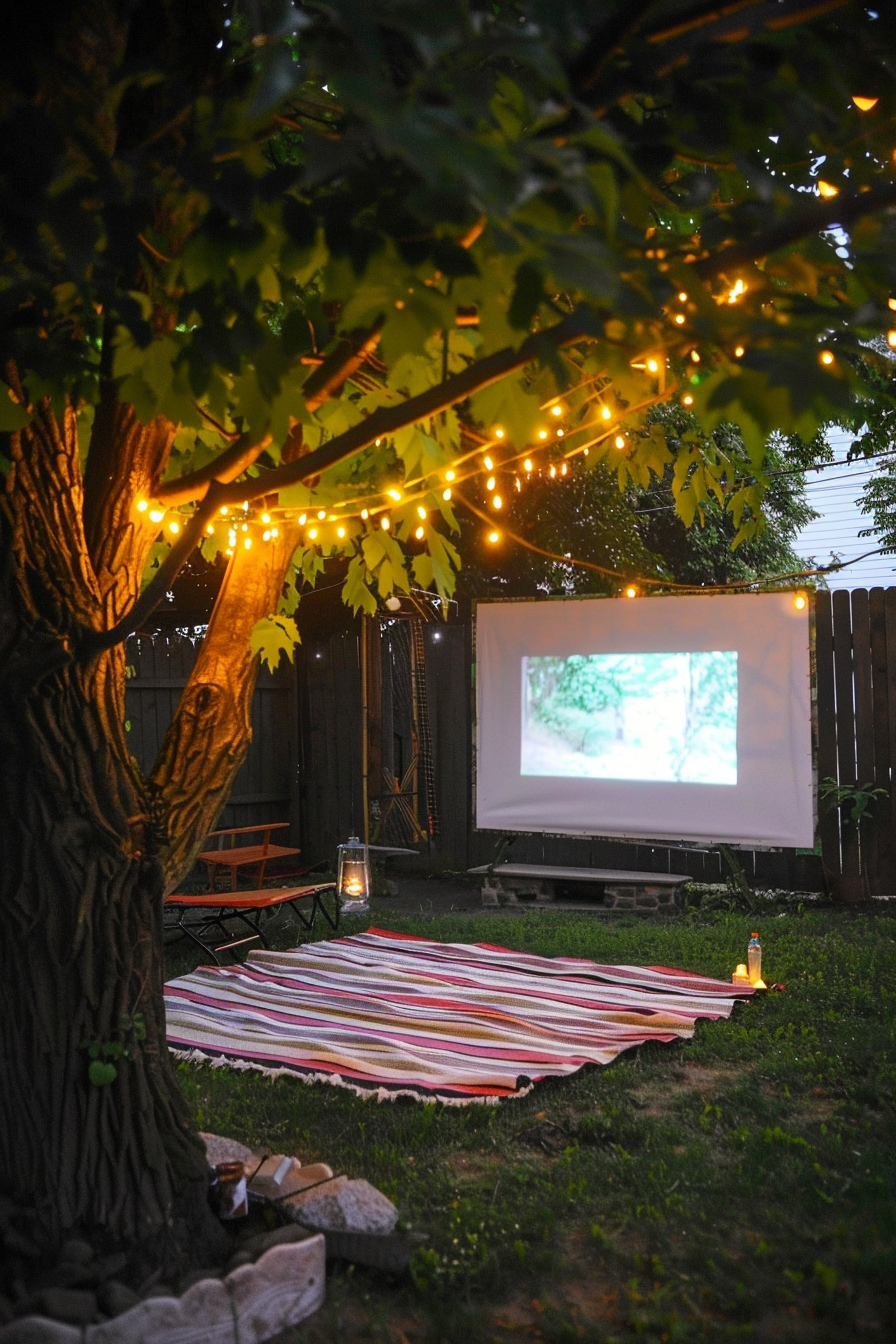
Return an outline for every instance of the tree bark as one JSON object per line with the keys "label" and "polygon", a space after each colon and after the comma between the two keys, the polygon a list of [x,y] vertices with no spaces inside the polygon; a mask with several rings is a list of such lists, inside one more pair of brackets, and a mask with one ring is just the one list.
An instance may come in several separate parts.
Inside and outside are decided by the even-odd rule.
{"label": "tree bark", "polygon": [[[208,1176],[203,1147],[192,1127],[166,1046],[162,985],[161,901],[164,881],[156,821],[145,786],[130,756],[123,721],[123,660],[119,649],[77,662],[73,637],[77,628],[102,629],[117,603],[118,578],[97,579],[83,523],[83,497],[74,415],[69,410],[59,419],[47,403],[37,408],[30,428],[12,437],[12,463],[0,514],[0,685],[0,754],[4,763],[0,796],[0,1189],[20,1210],[4,1230],[9,1249],[49,1250],[74,1231],[117,1246],[151,1246],[156,1261],[211,1245],[216,1229],[205,1200]],[[89,1043],[112,1048],[117,1077],[100,1085],[89,1078]],[[97,533],[96,555],[105,553]]]}

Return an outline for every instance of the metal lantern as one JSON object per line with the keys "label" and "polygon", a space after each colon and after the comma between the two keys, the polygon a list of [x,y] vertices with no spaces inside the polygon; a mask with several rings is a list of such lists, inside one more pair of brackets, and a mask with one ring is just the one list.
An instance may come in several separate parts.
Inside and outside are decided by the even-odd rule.
{"label": "metal lantern", "polygon": [[356,837],[352,837],[337,848],[337,890],[341,913],[346,914],[363,914],[369,912],[369,901],[371,889],[371,871],[367,846]]}

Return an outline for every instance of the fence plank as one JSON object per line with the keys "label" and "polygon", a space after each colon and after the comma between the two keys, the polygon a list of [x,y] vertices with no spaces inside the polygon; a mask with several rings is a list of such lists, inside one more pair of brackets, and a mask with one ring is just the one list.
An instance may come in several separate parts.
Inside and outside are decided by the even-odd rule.
{"label": "fence plank", "polygon": [[[837,778],[837,727],[835,699],[832,601],[830,592],[817,592],[815,602],[815,657],[817,748],[816,763],[819,783],[827,778]],[[837,812],[824,807],[819,813],[819,831],[822,849],[822,863],[826,881],[832,894],[838,895],[841,869],[840,838]]]}
{"label": "fence plank", "polygon": [[886,882],[886,889],[877,894],[896,895],[896,588],[888,588],[884,594],[884,608],[886,675],[884,681],[887,697],[888,756],[891,776],[887,782],[889,789],[889,809],[885,805],[881,809],[882,818],[889,816],[890,843],[893,851],[889,872],[881,875],[881,880]]}
{"label": "fence plank", "polygon": [[[834,672],[836,703],[838,778],[841,786],[854,785],[857,781],[854,693],[853,641],[852,636],[850,594],[848,590],[837,590],[832,597],[834,639]],[[857,829],[851,825],[843,826],[841,812],[841,872],[840,895],[845,900],[862,899],[863,887]]]}
{"label": "fence plank", "polygon": [[881,895],[896,891],[894,868],[896,853],[890,815],[891,769],[893,764],[890,751],[890,712],[888,698],[888,667],[886,637],[886,602],[884,589],[877,587],[869,592],[870,650],[872,684],[871,727],[874,751],[874,769],[872,778],[876,786],[886,788],[889,796],[875,804],[872,818],[867,827],[869,840],[868,868],[871,894]]}

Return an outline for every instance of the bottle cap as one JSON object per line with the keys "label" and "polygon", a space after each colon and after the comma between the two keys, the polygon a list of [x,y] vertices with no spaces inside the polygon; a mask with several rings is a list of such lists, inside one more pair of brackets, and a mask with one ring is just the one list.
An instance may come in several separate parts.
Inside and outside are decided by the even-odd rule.
{"label": "bottle cap", "polygon": [[751,937],[754,938],[758,938],[758,932],[755,931],[751,933]]}

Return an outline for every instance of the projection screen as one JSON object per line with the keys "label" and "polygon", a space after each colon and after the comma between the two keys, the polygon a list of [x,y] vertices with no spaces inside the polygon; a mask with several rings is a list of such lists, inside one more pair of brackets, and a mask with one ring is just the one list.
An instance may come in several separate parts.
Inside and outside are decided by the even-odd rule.
{"label": "projection screen", "polygon": [[476,607],[476,825],[481,829],[803,847],[814,845],[816,795],[812,756],[809,609],[798,610],[793,592],[768,594],[671,596],[631,599],[564,598],[535,601],[480,601]]}

